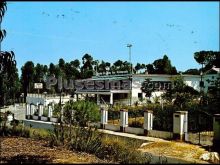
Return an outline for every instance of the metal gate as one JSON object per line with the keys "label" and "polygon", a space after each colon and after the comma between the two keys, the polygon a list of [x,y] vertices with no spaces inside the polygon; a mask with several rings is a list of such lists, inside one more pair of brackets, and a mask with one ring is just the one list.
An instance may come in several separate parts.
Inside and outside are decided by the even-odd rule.
{"label": "metal gate", "polygon": [[210,146],[212,142],[213,136],[213,115],[205,111],[199,110],[192,110],[194,111],[189,111],[188,118],[188,131],[190,134],[190,135],[194,136],[194,142],[192,143],[196,143],[202,145]]}

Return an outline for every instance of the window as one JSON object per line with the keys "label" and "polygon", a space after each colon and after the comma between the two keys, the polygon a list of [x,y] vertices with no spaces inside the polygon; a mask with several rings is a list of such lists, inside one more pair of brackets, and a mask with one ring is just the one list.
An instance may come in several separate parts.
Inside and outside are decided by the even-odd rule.
{"label": "window", "polygon": [[138,99],[142,100],[143,99],[142,94],[143,93],[138,93]]}

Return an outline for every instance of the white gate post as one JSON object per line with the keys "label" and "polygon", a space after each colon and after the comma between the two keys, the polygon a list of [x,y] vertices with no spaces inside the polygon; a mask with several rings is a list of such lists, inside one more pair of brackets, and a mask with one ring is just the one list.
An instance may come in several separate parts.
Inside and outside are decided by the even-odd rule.
{"label": "white gate post", "polygon": [[144,134],[147,135],[149,130],[152,130],[153,128],[153,111],[151,110],[147,110],[145,111],[144,112]]}
{"label": "white gate post", "polygon": [[26,119],[30,119],[31,112],[30,111],[30,104],[28,103],[26,103]]}
{"label": "white gate post", "polygon": [[128,110],[126,109],[121,109],[120,112],[120,131],[125,132],[125,127],[128,127]]}
{"label": "white gate post", "polygon": [[106,107],[101,107],[100,111],[101,109],[101,129],[105,129],[105,125],[107,124],[108,120],[108,111]]}
{"label": "white gate post", "polygon": [[51,118],[53,114],[52,105],[48,105],[48,117]]}
{"label": "white gate post", "polygon": [[188,140],[188,135],[187,137],[188,133],[188,112],[186,111],[177,111],[173,113],[173,137],[174,139],[178,139],[182,141],[187,140]]}
{"label": "white gate post", "polygon": [[38,115],[40,118],[43,114],[43,104],[39,104],[38,107],[39,111]]}
{"label": "white gate post", "polygon": [[34,104],[30,104],[30,115],[33,115],[35,111],[35,105]]}

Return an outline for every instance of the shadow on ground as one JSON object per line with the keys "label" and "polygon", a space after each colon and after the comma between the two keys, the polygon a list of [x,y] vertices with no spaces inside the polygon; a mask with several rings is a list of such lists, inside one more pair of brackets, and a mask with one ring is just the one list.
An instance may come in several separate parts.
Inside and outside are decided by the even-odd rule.
{"label": "shadow on ground", "polygon": [[34,155],[16,155],[16,156],[8,158],[3,158],[0,160],[4,163],[20,164],[27,163],[29,164],[32,163],[30,164],[34,163],[32,164],[37,163],[50,163],[51,161],[48,157],[44,156]]}

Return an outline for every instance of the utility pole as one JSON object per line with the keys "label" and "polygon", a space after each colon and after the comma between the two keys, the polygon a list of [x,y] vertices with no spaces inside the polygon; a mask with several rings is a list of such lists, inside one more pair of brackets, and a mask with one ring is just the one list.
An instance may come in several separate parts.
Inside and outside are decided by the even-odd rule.
{"label": "utility pole", "polygon": [[129,49],[129,56],[130,70],[130,74],[132,74],[133,70],[132,69],[131,56],[131,50],[132,44],[127,44],[127,46]]}
{"label": "utility pole", "polygon": [[130,86],[131,84],[130,89],[130,105],[131,107],[132,97],[132,74],[133,72],[131,60],[131,50],[132,44],[127,44],[127,46],[129,49],[129,56],[130,70],[130,77],[129,75],[130,82]]}

